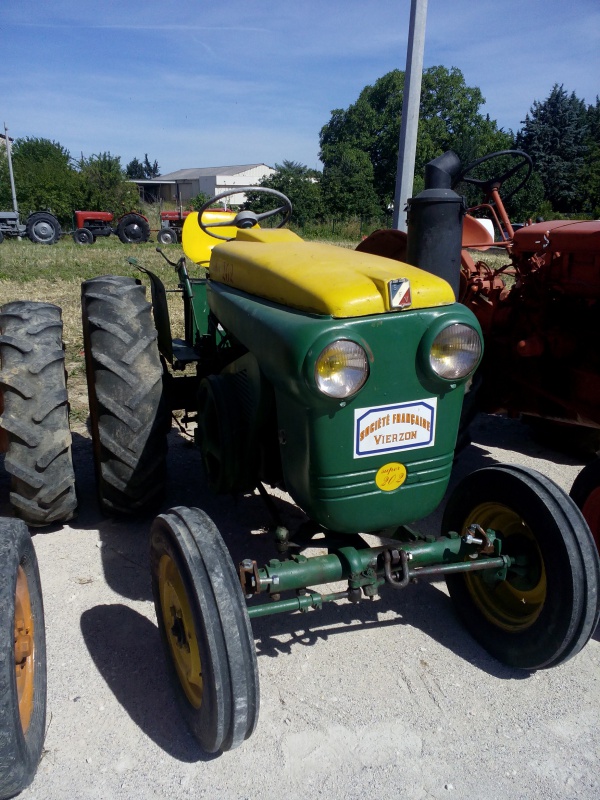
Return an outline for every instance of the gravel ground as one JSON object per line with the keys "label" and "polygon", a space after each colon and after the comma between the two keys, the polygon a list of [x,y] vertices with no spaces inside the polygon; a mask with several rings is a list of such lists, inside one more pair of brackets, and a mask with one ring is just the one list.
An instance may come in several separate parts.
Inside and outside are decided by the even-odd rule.
{"label": "gravel ground", "polygon": [[[597,799],[600,795],[599,757],[600,631],[579,656],[555,669],[529,674],[506,668],[482,651],[456,620],[443,582],[416,584],[401,592],[386,591],[375,603],[327,605],[323,611],[261,619],[253,622],[261,684],[261,712],[256,734],[239,749],[218,757],[202,756],[183,724],[169,686],[151,598],[148,559],[148,523],[123,524],[101,518],[94,496],[91,444],[83,430],[74,443],[81,513],[73,524],[37,534],[34,539],[43,583],[48,644],[49,694],[45,752],[33,784],[21,796],[22,800],[185,798],[228,800],[298,798],[450,798],[470,800]],[[180,504],[201,506],[214,518],[236,559],[247,555],[271,556],[262,526],[269,521],[259,498],[215,499],[202,492],[200,456],[173,430],[170,455],[171,486],[165,508]],[[482,417],[474,423],[473,442],[457,460],[454,480],[482,465],[511,461],[536,468],[568,490],[582,463],[537,446],[520,423],[498,417]],[[5,475],[0,482],[0,513],[7,512]],[[438,532],[438,513],[420,524],[429,532]],[[298,514],[284,498],[279,501],[286,513]]]}

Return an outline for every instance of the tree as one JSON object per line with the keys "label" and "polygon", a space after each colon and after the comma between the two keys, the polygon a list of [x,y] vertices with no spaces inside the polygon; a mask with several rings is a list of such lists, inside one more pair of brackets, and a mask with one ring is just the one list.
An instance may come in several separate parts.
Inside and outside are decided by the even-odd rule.
{"label": "tree", "polygon": [[148,158],[148,154],[146,152],[143,166],[145,177],[148,179],[152,179],[158,177],[160,173],[160,169],[157,161],[155,160],[151,165]]}
{"label": "tree", "polygon": [[357,217],[370,220],[378,217],[381,213],[379,199],[374,188],[374,170],[368,154],[357,147],[341,145],[331,152],[323,172],[322,189],[323,203],[327,216],[339,219]]}
{"label": "tree", "polygon": [[584,101],[578,99],[573,91],[570,96],[562,85],[555,84],[544,102],[535,101],[525,119],[522,128],[517,137],[517,145],[531,155],[544,186],[545,196],[555,211],[572,214],[581,210],[583,199],[578,179],[582,172],[588,147],[586,143],[588,130],[587,110]]}
{"label": "tree", "polygon": [[126,174],[129,179],[136,180],[136,179],[141,180],[146,178],[143,163],[136,158],[135,158],[126,165]]}
{"label": "tree", "polygon": [[[18,204],[21,215],[26,216],[32,212],[46,209],[51,211],[64,223],[68,222],[79,197],[79,183],[77,173],[73,166],[69,151],[57,142],[43,138],[27,137],[15,140],[11,152]],[[8,168],[6,154],[4,154],[0,168],[0,208],[12,208],[12,201],[8,176]]]}
{"label": "tree", "polygon": [[210,198],[207,194],[203,192],[199,192],[195,197],[190,200],[188,205],[192,210],[199,211],[202,207]]}
{"label": "tree", "polygon": [[[404,72],[393,70],[362,90],[356,102],[346,110],[336,109],[320,133],[321,159],[324,163],[323,180],[329,183],[328,192],[331,199],[335,195],[334,176],[342,180],[344,173],[335,165],[352,162],[361,171],[360,183],[371,180],[370,188],[377,196],[380,209],[386,210],[393,201],[397,167],[397,159],[404,86]],[[454,149],[465,163],[491,151],[511,147],[513,140],[512,134],[499,130],[497,124],[478,112],[485,99],[478,88],[466,86],[461,70],[437,66],[426,69],[423,73],[415,172],[415,194],[423,188],[424,164],[450,149]],[[358,152],[366,154],[373,170],[371,179],[366,163],[357,156]]]}
{"label": "tree", "polygon": [[128,211],[136,207],[139,201],[138,189],[135,185],[127,181],[125,173],[121,167],[119,156],[113,156],[108,151],[85,158],[82,156],[79,167],[82,201],[84,208],[92,210],[109,210],[118,214]]}
{"label": "tree", "polygon": [[[291,201],[293,209],[293,221],[303,228],[308,222],[316,221],[322,216],[321,181],[321,173],[311,169],[299,162],[284,160],[282,164],[275,164],[275,173],[262,179],[259,185],[264,188],[270,188],[285,194]],[[263,193],[248,193],[246,206],[259,213],[275,207],[273,199]]]}
{"label": "tree", "polygon": [[125,171],[128,178],[134,180],[152,179],[158,177],[160,173],[160,169],[156,160],[151,164],[146,152],[143,163],[136,158],[135,158],[126,165]]}
{"label": "tree", "polygon": [[600,100],[597,96],[595,105],[588,106],[587,113],[587,131],[586,144],[587,148],[582,169],[579,176],[579,184],[582,195],[582,210],[595,218],[600,217]]}

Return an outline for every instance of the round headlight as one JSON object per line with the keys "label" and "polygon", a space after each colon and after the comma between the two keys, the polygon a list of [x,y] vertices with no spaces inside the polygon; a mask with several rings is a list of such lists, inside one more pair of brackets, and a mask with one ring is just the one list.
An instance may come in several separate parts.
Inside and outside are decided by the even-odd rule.
{"label": "round headlight", "polygon": [[429,357],[431,367],[438,376],[447,380],[462,379],[474,370],[481,356],[482,350],[482,344],[481,339],[477,331],[468,325],[456,323],[444,328],[435,338],[432,344]]}
{"label": "round headlight", "polygon": [[369,371],[367,354],[360,345],[350,340],[340,339],[325,347],[317,358],[315,366],[315,380],[318,388],[322,393],[331,397],[340,398],[348,397],[356,393],[363,385],[368,377]]}

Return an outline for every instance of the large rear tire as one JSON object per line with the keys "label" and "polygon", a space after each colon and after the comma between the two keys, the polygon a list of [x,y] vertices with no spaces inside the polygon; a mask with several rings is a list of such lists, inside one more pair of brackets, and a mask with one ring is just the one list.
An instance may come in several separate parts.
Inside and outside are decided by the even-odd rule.
{"label": "large rear tire", "polygon": [[41,756],[45,732],[46,704],[46,650],[43,603],[39,573],[35,552],[26,525],[20,520],[0,518],[0,798],[4,800],[15,795],[31,783]]}
{"label": "large rear tire", "polygon": [[258,671],[253,636],[239,579],[229,553],[215,525],[205,513],[195,508],[177,507],[157,517],[151,530],[151,568],[153,593],[158,623],[172,681],[184,716],[191,731],[203,750],[212,753],[229,750],[238,746],[253,733],[258,719],[259,705]]}
{"label": "large rear tire", "polygon": [[82,286],[82,314],[90,415],[99,500],[104,512],[120,514],[143,514],[154,508],[162,499],[166,481],[167,434],[170,427],[170,413],[165,400],[163,388],[163,372],[157,345],[157,333],[152,320],[151,305],[145,300],[145,287],[133,278],[106,276],[85,281]]}
{"label": "large rear tire", "polygon": [[58,241],[61,236],[61,227],[57,218],[52,214],[45,212],[36,212],[27,219],[26,226],[26,233],[29,239],[34,243],[47,244],[52,244]]}
{"label": "large rear tire", "polygon": [[71,448],[61,315],[60,308],[52,304],[27,301],[16,301],[0,307],[0,391],[3,395],[4,410],[0,419],[0,426],[7,433],[8,447],[5,459],[6,470],[11,474],[11,502],[17,514],[30,525],[38,526],[67,521],[74,516],[77,504]]}
{"label": "large rear tire", "polygon": [[580,511],[569,497],[551,481],[535,471],[520,467],[503,465],[481,469],[464,479],[452,493],[444,514],[443,529],[463,533],[470,524],[477,523],[485,530],[493,529],[502,542],[502,554],[515,558],[503,581],[493,570],[449,575],[446,584],[458,614],[473,636],[498,660],[510,666],[530,670],[551,667],[566,661],[581,650],[596,629],[599,613],[600,562],[594,543]]}
{"label": "large rear tire", "polygon": [[117,227],[117,234],[121,242],[126,244],[148,242],[150,235],[150,227],[148,222],[141,214],[131,213],[122,217],[119,221]]}

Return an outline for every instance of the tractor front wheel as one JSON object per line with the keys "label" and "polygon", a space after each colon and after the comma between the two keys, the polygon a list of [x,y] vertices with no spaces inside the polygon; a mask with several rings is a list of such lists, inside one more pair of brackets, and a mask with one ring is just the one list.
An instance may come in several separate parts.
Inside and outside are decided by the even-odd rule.
{"label": "tractor front wheel", "polygon": [[78,244],[83,245],[93,244],[95,240],[92,232],[87,228],[79,228],[73,232],[73,238],[74,242]]}
{"label": "tractor front wheel", "polygon": [[145,513],[161,501],[166,481],[167,434],[170,427],[170,414],[163,391],[163,371],[157,344],[157,333],[152,319],[151,308],[145,297],[145,288],[135,278],[107,276],[85,281],[82,286],[82,317],[91,427],[99,500],[104,512],[128,515]]}
{"label": "tractor front wheel", "polygon": [[141,214],[131,213],[122,217],[119,221],[117,227],[117,234],[121,242],[126,244],[148,242],[150,235],[150,227],[148,222]]}
{"label": "tractor front wheel", "polygon": [[205,752],[214,753],[235,748],[251,735],[255,728],[259,709],[259,687],[255,647],[246,606],[238,576],[228,551],[214,523],[200,509],[177,507],[157,517],[151,530],[151,566],[153,594],[158,622],[171,678],[184,716],[194,737]]}
{"label": "tractor front wheel", "polygon": [[600,457],[586,466],[579,474],[575,480],[570,492],[571,497],[582,512],[591,531],[598,549],[600,552]]}
{"label": "tractor front wheel", "polygon": [[0,418],[0,427],[6,432],[8,445],[4,466],[11,476],[11,502],[17,514],[30,525],[38,526],[67,521],[74,516],[77,504],[72,456],[62,330],[61,309],[53,304],[29,301],[16,301],[0,307],[0,391],[3,395],[4,409]]}
{"label": "tractor front wheel", "polygon": [[471,524],[478,524],[485,530],[492,529],[501,541],[501,553],[511,557],[512,563],[504,577],[493,570],[450,575],[446,579],[449,592],[458,614],[473,636],[498,660],[512,667],[532,670],[554,666],[565,661],[580,651],[594,632],[599,614],[600,563],[594,543],[580,511],[569,497],[551,481],[535,471],[519,467],[502,465],[481,469],[464,479],[452,493],[444,514],[443,531],[453,530],[462,535]]}
{"label": "tractor front wheel", "polygon": [[35,552],[25,522],[1,517],[0,522],[0,665],[0,799],[12,797],[32,782],[41,755],[45,732],[46,704],[46,650],[43,603],[39,573]]}
{"label": "tractor front wheel", "polygon": [[160,244],[167,245],[172,244],[176,244],[178,240],[177,233],[174,229],[168,228],[162,228],[157,235],[157,240]]}

